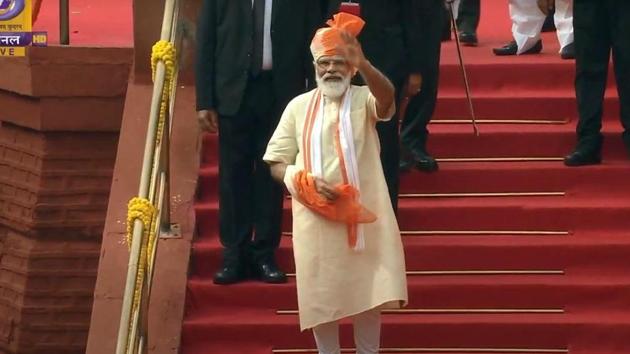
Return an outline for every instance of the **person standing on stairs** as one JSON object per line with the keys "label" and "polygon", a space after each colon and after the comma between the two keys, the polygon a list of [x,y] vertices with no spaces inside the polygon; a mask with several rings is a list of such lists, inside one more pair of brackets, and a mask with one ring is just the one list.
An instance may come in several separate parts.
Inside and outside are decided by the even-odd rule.
{"label": "person standing on stairs", "polygon": [[438,162],[427,152],[427,145],[429,134],[427,127],[434,113],[437,102],[441,51],[442,30],[448,13],[445,9],[445,0],[424,0],[414,2],[418,17],[419,28],[415,42],[421,58],[413,64],[422,76],[419,94],[409,95],[404,99],[408,102],[402,122],[400,131],[401,137],[401,157],[399,167],[401,171],[407,171],[413,167],[424,172],[433,172],[438,170]]}
{"label": "person standing on stairs", "polygon": [[290,99],[306,90],[307,77],[312,74],[308,44],[313,33],[321,23],[321,9],[318,1],[308,0],[204,0],[198,23],[196,63],[196,106],[200,130],[219,133],[219,217],[220,238],[224,247],[222,268],[215,274],[214,282],[218,284],[231,284],[242,280],[251,274],[265,282],[274,283],[286,282],[286,276],[275,264],[274,253],[280,242],[283,191],[271,177],[269,168],[262,160],[265,146],[277,124],[282,110]]}
{"label": "person standing on stairs", "polygon": [[574,151],[563,159],[566,166],[576,166],[601,163],[601,152],[603,137],[601,133],[604,95],[607,81],[611,49],[620,107],[620,117],[624,130],[622,138],[630,158],[630,0],[575,0],[574,20],[576,45],[576,73],[575,86],[579,116],[577,128],[577,145]]}
{"label": "person standing on stairs", "polygon": [[[477,46],[478,44],[477,31],[480,19],[480,0],[454,0],[452,4],[453,7],[456,12],[456,18],[459,31],[459,36],[461,44],[465,46]],[[446,0],[443,32],[442,37],[442,41],[450,41],[452,29],[450,9],[448,5],[449,0]]]}
{"label": "person standing on stairs", "polygon": [[480,0],[461,0],[458,10],[457,25],[458,25],[460,40],[463,45],[468,46],[478,46],[477,30],[480,19]]}
{"label": "person standing on stairs", "polygon": [[[395,113],[395,90],[393,84],[367,60],[356,37],[365,22],[353,15],[341,12],[328,22],[329,27],[318,30],[311,44],[318,88],[297,97],[289,103],[268,145],[264,160],[270,164],[273,177],[285,185],[292,195],[293,240],[300,325],[302,330],[313,329],[315,340],[320,354],[340,354],[338,320],[351,317],[353,321],[355,342],[358,354],[377,354],[380,346],[380,309],[401,307],[408,301],[403,246],[395,215],[388,197],[388,191],[379,157],[379,144],[376,123],[390,119]],[[358,71],[368,86],[355,86],[350,84],[352,76]]]}
{"label": "person standing on stairs", "polygon": [[[427,3],[440,3],[444,0],[395,0],[353,0],[354,8],[358,10],[362,19],[366,22],[365,27],[359,37],[366,56],[374,66],[384,73],[395,86],[397,99],[416,96],[426,84],[427,88],[431,82],[424,84],[421,72],[422,68],[422,63],[426,62],[425,44],[421,43],[421,39],[425,32],[425,24],[420,21],[420,15]],[[398,119],[394,119],[376,124],[381,145],[381,160],[393,209],[397,211],[399,186],[399,162],[400,158],[399,139],[399,124]],[[328,0],[328,19],[349,3],[341,0]],[[427,168],[433,168],[434,160],[426,154],[417,156],[423,158],[422,163]],[[361,78],[356,77],[357,83],[362,85]]]}
{"label": "person standing on stairs", "polygon": [[512,31],[514,40],[508,43],[502,47],[493,49],[494,54],[500,56],[531,54],[537,54],[541,52],[543,47],[542,41],[540,35],[546,18],[546,14],[553,5],[555,1],[555,12],[554,16],[557,35],[561,47],[560,54],[563,59],[575,59],[575,54],[573,20],[573,0],[510,0],[509,5],[510,14],[512,21]]}

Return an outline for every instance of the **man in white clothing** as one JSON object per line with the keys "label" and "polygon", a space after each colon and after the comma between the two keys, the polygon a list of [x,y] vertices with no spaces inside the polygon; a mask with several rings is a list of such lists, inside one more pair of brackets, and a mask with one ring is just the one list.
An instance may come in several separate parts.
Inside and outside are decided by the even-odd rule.
{"label": "man in white clothing", "polygon": [[[300,327],[304,330],[312,328],[319,354],[339,354],[339,320],[345,318],[353,319],[355,344],[358,354],[375,354],[379,352],[381,309],[402,307],[407,301],[406,277],[401,237],[393,210],[379,157],[380,148],[376,126],[376,122],[390,119],[395,111],[394,88],[391,82],[366,59],[356,38],[363,25],[363,20],[349,14],[339,13],[329,23],[330,27],[319,29],[311,45],[315,66],[318,88],[295,98],[288,104],[262,158],[269,164],[273,178],[285,184],[292,196],[293,232],[292,236],[296,273]],[[350,85],[350,79],[358,71],[368,86]]]}
{"label": "man in white clothing", "polygon": [[[502,47],[493,49],[494,54],[499,56],[529,54],[536,54],[541,52],[543,48],[542,42],[540,34],[545,20],[547,11],[554,5],[554,0],[509,0],[510,15],[513,23],[512,28],[512,32],[514,40]],[[555,0],[555,10],[554,19],[557,35],[560,45],[560,54],[563,59],[574,59],[575,57],[573,26],[573,0]]]}

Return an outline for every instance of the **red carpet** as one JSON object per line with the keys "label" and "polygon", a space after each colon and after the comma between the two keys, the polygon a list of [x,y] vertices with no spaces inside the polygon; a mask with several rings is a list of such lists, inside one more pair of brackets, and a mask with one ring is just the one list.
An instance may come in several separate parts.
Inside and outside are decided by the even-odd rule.
{"label": "red carpet", "polygon": [[[74,46],[120,47],[133,47],[133,25],[132,0],[70,0],[70,44]],[[47,31],[49,36],[49,44],[59,44],[59,1],[51,0],[43,0],[40,15],[34,26],[34,31]]]}
{"label": "red carpet", "polygon": [[[544,51],[541,55],[501,58],[493,56],[490,49],[511,39],[506,2],[484,1],[479,47],[464,49],[478,117],[487,120],[530,120],[530,124],[482,123],[480,137],[475,137],[469,124],[438,121],[469,118],[454,43],[444,44],[439,102],[430,137],[430,151],[443,161],[436,174],[410,173],[402,176],[399,221],[402,229],[409,275],[410,308],[424,313],[384,314],[383,353],[552,353],[615,354],[630,351],[630,164],[620,139],[621,128],[618,118],[618,98],[611,79],[606,101],[604,165],[580,168],[565,168],[559,159],[573,148],[576,117],[573,61],[560,61],[555,34],[544,34]],[[189,280],[187,314],[183,327],[183,354],[267,354],[280,349],[311,349],[315,346],[310,332],[300,333],[296,314],[277,315],[275,311],[297,309],[295,284],[269,285],[251,282],[225,287],[212,285],[212,276],[220,261],[221,248],[217,233],[217,176],[216,137],[205,137],[205,160],[200,173],[200,192],[196,208],[199,233],[194,246],[193,274]],[[290,234],[286,234],[276,257],[286,271],[294,271]],[[352,348],[351,326],[342,325],[343,347]],[[290,231],[291,214],[286,204],[283,230]],[[520,193],[483,196],[461,193]],[[482,161],[478,158],[503,158],[498,161]]]}

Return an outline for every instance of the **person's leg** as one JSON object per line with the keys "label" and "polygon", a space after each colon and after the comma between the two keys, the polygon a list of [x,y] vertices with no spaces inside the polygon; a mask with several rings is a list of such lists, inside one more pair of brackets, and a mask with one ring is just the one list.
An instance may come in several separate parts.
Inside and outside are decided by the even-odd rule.
{"label": "person's leg", "polygon": [[381,313],[380,309],[373,309],[353,316],[354,341],[357,350],[357,354],[378,354],[380,346],[381,322]]}
{"label": "person's leg", "polygon": [[574,19],[576,51],[576,95],[579,113],[579,122],[577,127],[578,139],[578,145],[579,149],[595,150],[599,151],[603,138],[600,132],[603,107],[603,102],[609,64],[610,46],[610,38],[608,33],[606,5],[598,0],[584,0],[576,3],[574,9]]}
{"label": "person's leg", "polygon": [[601,159],[600,154],[603,137],[600,133],[602,122],[603,103],[609,63],[610,49],[610,38],[608,30],[608,16],[605,1],[597,0],[579,0],[574,3],[574,24],[576,67],[575,89],[579,115],[579,119],[576,130],[577,136],[577,145],[574,152],[565,157],[565,164],[569,166],[576,166],[588,164],[599,163]]}
{"label": "person's leg", "polygon": [[540,35],[545,16],[540,10],[537,5],[537,2],[532,0],[510,0],[509,3],[510,14],[512,21],[512,33],[518,47],[517,54],[522,54],[537,45],[540,40]]}
{"label": "person's leg", "polygon": [[555,13],[555,6],[554,4],[554,8],[550,10],[545,19],[541,32],[552,32],[556,30],[554,21]]}
{"label": "person's leg", "polygon": [[476,46],[478,43],[477,32],[480,16],[480,0],[463,0],[459,8],[459,13],[457,21],[460,39],[460,41],[463,45],[472,46]]}
{"label": "person's leg", "polygon": [[390,199],[394,212],[397,212],[399,185],[399,168],[398,170],[400,156],[399,143],[398,121],[395,116],[392,119],[386,122],[378,122],[376,126],[379,137],[381,148],[381,162],[385,178],[388,188]]}
{"label": "person's leg", "polygon": [[443,19],[442,1],[426,1],[427,8],[423,15],[423,23],[425,23],[425,31],[422,38],[423,48],[426,58],[421,69],[422,79],[421,91],[409,100],[405,115],[402,120],[401,133],[402,150],[408,151],[413,159],[417,168],[423,171],[431,172],[438,169],[436,161],[427,153],[426,146],[428,135],[427,126],[433,115],[436,106],[439,77],[440,52],[441,48],[440,37],[440,30]]}
{"label": "person's leg", "polygon": [[275,99],[272,77],[263,75],[256,80],[251,94],[256,98],[250,103],[256,114],[256,120],[252,123],[254,131],[255,147],[254,191],[251,200],[253,204],[253,214],[255,235],[250,248],[252,260],[253,273],[265,282],[276,283],[286,282],[286,275],[277,269],[274,254],[279,244],[281,235],[281,224],[283,201],[283,186],[272,179],[269,167],[262,159],[269,141],[278,123],[282,109]]}
{"label": "person's leg", "polygon": [[476,33],[479,24],[480,18],[480,0],[462,0],[459,9],[459,13],[457,21],[459,30],[465,33]]}
{"label": "person's leg", "polygon": [[559,41],[561,50],[560,51],[568,45],[574,42],[573,17],[573,0],[555,0],[555,9],[554,20],[556,29],[556,33]]}
{"label": "person's leg", "polygon": [[451,39],[452,25],[450,18],[450,12],[445,7],[442,12],[443,12],[443,19],[441,25],[441,41],[450,41]]}
{"label": "person's leg", "polygon": [[252,139],[251,128],[253,119],[250,112],[243,107],[236,115],[226,117],[222,115],[219,119],[219,216],[220,240],[224,248],[223,254],[224,258],[222,269],[215,274],[214,281],[219,284],[228,284],[236,282],[245,278],[247,258],[247,251],[252,233],[253,224],[250,197],[253,191],[253,171],[254,165],[252,153]]}
{"label": "person's leg", "polygon": [[[467,1],[465,0],[454,0],[452,5],[455,13],[455,20],[458,20],[461,6],[462,2]],[[448,8],[448,3],[447,6]]]}
{"label": "person's leg", "polygon": [[318,351],[318,354],[340,354],[339,333],[339,325],[337,321],[322,324],[317,326],[312,329]]}
{"label": "person's leg", "polygon": [[629,155],[630,155],[630,1],[618,0],[614,2],[614,14],[616,17],[614,21],[610,21],[611,25],[614,26],[611,30],[613,53],[613,57],[617,87],[620,105],[620,117],[624,130],[622,137]]}

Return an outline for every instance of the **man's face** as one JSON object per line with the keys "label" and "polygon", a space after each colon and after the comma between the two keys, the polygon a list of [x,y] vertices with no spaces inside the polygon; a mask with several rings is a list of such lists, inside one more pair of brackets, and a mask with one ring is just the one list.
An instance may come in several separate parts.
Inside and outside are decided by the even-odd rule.
{"label": "man's face", "polygon": [[351,73],[351,68],[345,59],[340,56],[322,56],[315,61],[316,79],[318,86],[322,91],[325,96],[335,98],[341,96],[350,85]]}
{"label": "man's face", "polygon": [[348,75],[350,71],[349,65],[345,59],[341,56],[322,56],[316,60],[315,65],[317,76],[322,78],[325,81],[342,81],[344,77]]}

